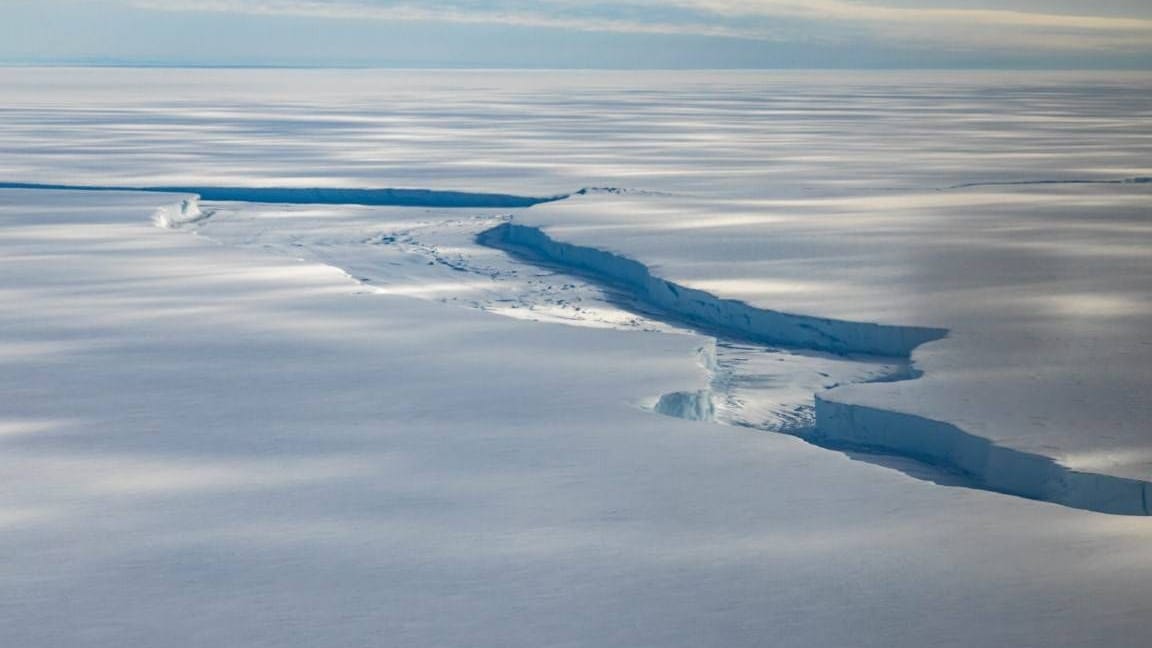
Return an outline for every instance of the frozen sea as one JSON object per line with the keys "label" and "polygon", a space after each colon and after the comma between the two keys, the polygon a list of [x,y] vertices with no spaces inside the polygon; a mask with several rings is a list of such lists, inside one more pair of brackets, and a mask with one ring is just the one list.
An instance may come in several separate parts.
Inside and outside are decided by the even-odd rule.
{"label": "frozen sea", "polygon": [[1148,73],[571,72],[35,69],[0,69],[0,382],[0,552],[0,637],[13,646],[1148,646],[1152,590],[1152,78]]}

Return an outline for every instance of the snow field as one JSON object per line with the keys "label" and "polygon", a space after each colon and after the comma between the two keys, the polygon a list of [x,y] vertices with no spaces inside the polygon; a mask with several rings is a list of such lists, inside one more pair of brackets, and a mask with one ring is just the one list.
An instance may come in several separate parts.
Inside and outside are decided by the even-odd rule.
{"label": "snow field", "polygon": [[[910,474],[888,471],[778,435],[650,415],[664,393],[667,410],[703,414],[707,392],[715,419],[799,432],[812,429],[813,411],[795,408],[819,389],[824,418],[858,458],[877,442],[965,464],[999,488],[1101,510],[1138,513],[1136,484],[1152,476],[1149,239],[1150,79],[1146,73],[692,73],[173,71],[0,69],[0,182],[74,186],[222,188],[248,192],[286,187],[288,198],[377,187],[423,188],[462,195],[574,196],[526,209],[489,205],[444,216],[439,207],[205,206],[199,220],[179,204],[189,196],[0,190],[0,288],[9,308],[0,309],[0,525],[0,639],[17,646],[227,645],[660,646],[1148,646],[1148,518],[1107,515],[966,488],[894,457],[867,457]],[[631,260],[660,281],[751,307],[818,319],[949,331],[911,352],[918,380],[850,385],[885,373],[875,365],[840,369],[827,356],[751,353],[737,342],[717,343],[714,364],[700,359],[710,342],[634,309],[630,294],[568,279],[556,264],[526,269],[471,238],[510,219],[558,242]],[[508,321],[427,301],[629,332]]]}
{"label": "snow field", "polygon": [[159,196],[0,191],[0,266],[6,299],[22,307],[0,313],[0,393],[4,394],[0,548],[4,555],[0,613],[6,641],[22,646],[354,646],[363,644],[473,646],[605,645],[656,646],[799,646],[1144,645],[1149,556],[1147,519],[1110,517],[967,489],[941,488],[776,435],[654,416],[635,406],[651,394],[707,389],[707,376],[695,362],[702,337],[599,330],[516,321],[398,296],[375,295],[334,267],[221,245],[149,223]]}

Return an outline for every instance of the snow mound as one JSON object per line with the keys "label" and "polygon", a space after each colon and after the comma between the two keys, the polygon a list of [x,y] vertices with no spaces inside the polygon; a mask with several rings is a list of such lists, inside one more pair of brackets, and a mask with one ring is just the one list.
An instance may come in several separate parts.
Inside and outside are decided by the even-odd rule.
{"label": "snow mound", "polygon": [[166,229],[176,229],[182,226],[198,222],[210,216],[210,213],[206,213],[201,210],[198,198],[188,198],[176,203],[160,207],[153,214],[152,219],[156,226]]}

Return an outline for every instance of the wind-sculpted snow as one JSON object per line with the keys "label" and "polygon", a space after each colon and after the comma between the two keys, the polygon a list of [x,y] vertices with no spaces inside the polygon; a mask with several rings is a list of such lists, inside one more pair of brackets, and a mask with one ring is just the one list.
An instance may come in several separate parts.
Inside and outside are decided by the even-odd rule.
{"label": "wind-sculpted snow", "polygon": [[653,408],[658,413],[688,420],[701,421],[712,421],[714,416],[714,408],[711,391],[705,390],[699,390],[690,392],[681,391],[668,393],[661,396]]}
{"label": "wind-sculpted snow", "polygon": [[455,208],[520,208],[562,199],[565,195],[537,197],[504,194],[401,188],[337,188],[315,187],[239,187],[217,186],[156,186],[144,187],[65,185],[7,182],[0,182],[0,189],[33,189],[99,191],[134,191],[195,194],[205,201],[227,201],[299,204],[347,204]]}
{"label": "wind-sculpted snow", "polygon": [[[1048,457],[999,446],[985,438],[967,432],[954,425],[919,416],[839,401],[833,396],[816,394],[815,424],[787,431],[824,448],[890,453],[964,473],[966,485],[1098,512],[1148,516],[1152,485],[1146,481],[1073,470]],[[538,228],[506,222],[481,234],[478,242],[531,258],[541,258],[634,292],[638,302],[647,303],[714,335],[736,335],[741,339],[849,354],[873,354],[908,357],[918,345],[945,337],[945,330],[920,327],[904,327],[807,317],[759,309],[655,277],[643,264],[605,251],[556,241]],[[710,391],[663,394],[653,409],[660,413],[692,420],[713,420],[715,411]],[[907,372],[888,376],[889,380],[917,378],[917,371],[908,364]]]}

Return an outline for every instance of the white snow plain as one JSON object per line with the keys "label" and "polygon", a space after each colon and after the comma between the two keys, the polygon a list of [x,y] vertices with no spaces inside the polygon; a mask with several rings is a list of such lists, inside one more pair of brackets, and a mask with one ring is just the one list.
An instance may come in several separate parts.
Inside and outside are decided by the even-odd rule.
{"label": "white snow plain", "polygon": [[[44,70],[1,70],[0,182],[143,187],[421,188],[545,197],[586,187],[612,187],[525,209],[244,205],[149,193],[0,190],[4,279],[3,360],[3,633],[11,645],[794,646],[1147,646],[1152,585],[1149,519],[1081,510],[1147,513],[1151,277],[1148,270],[1152,80],[1147,75],[683,74]],[[606,251],[634,261],[650,275],[717,300],[795,315],[831,334],[916,327],[948,334],[913,351],[919,379],[845,386],[822,393],[813,435],[967,468],[984,486],[1061,502],[1068,506],[935,483],[762,430],[675,420],[645,412],[666,394],[707,395],[717,387],[714,341],[621,308],[643,291],[611,290],[508,259],[471,239],[509,222],[546,235],[603,274],[631,265],[587,263]],[[826,387],[803,358],[785,385]],[[698,398],[661,399],[669,410],[706,415]],[[595,325],[582,327],[498,317],[475,308],[541,319]],[[890,370],[853,367],[846,380],[874,379]]]}

